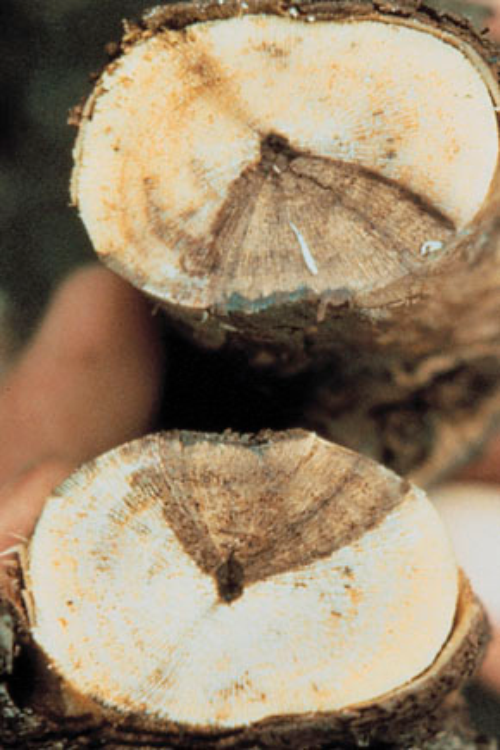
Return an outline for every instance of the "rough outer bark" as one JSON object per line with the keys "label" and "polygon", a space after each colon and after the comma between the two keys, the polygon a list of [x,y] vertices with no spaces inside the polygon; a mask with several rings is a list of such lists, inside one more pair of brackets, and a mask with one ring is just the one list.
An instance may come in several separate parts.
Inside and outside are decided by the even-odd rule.
{"label": "rough outer bark", "polygon": [[424,487],[434,484],[473,459],[489,436],[498,428],[500,411],[500,394],[498,388],[500,362],[496,357],[490,356],[469,361],[455,361],[445,355],[415,364],[415,368],[392,370],[380,361],[378,369],[367,370],[356,360],[344,370],[333,361],[330,367],[318,371],[304,406],[303,425],[334,441],[370,456]]}
{"label": "rough outer bark", "polygon": [[[6,747],[72,747],[272,748],[423,747],[453,718],[442,708],[447,696],[472,674],[485,647],[488,632],[484,614],[464,577],[456,574],[452,556],[434,512],[419,490],[368,460],[300,431],[249,436],[172,433],[150,436],[112,451],[79,471],[49,499],[22,566],[22,578],[15,574],[0,611],[0,739]],[[393,593],[401,588],[402,610],[397,595],[390,614],[390,638],[380,641],[389,652],[386,665],[414,660],[406,640],[421,636],[407,627],[424,616],[433,654],[411,679],[406,676],[381,697],[357,701],[334,711],[320,701],[322,677],[300,677],[308,658],[316,671],[319,662],[313,642],[305,634],[297,651],[295,627],[289,650],[299,658],[300,710],[283,714],[281,691],[248,662],[250,693],[260,686],[258,720],[240,725],[237,711],[228,727],[206,719],[171,719],[179,708],[168,691],[172,685],[183,695],[187,684],[177,674],[178,644],[162,625],[175,613],[176,622],[184,615],[169,597],[157,608],[162,626],[156,627],[157,616],[147,618],[128,646],[126,668],[109,632],[134,633],[128,596],[132,571],[144,582],[144,591],[165,590],[187,569],[187,585],[196,580],[202,608],[233,623],[239,598],[252,597],[252,585],[294,574],[286,585],[292,608],[278,609],[270,627],[285,635],[289,622],[303,629],[301,608],[295,603],[305,585],[320,596],[310,600],[314,619],[306,621],[306,632],[320,624],[316,637],[343,631],[343,620],[356,622],[358,608],[370,605],[370,621],[375,623],[373,644],[379,643],[379,596],[385,591],[385,578],[365,587],[366,571],[381,570],[385,564]],[[236,668],[218,684],[209,679],[212,703],[189,687],[188,716],[212,716],[230,682],[245,707],[245,681]],[[354,629],[335,659],[320,657],[321,668],[353,677],[351,671],[338,672],[338,662],[359,647],[363,655],[372,636],[363,628],[362,636]],[[196,664],[202,686],[219,649],[207,660],[198,647],[186,651],[182,664]],[[97,641],[91,619],[97,618],[105,648]],[[287,683],[295,678],[295,660],[286,664]],[[352,547],[351,568],[343,565],[345,549]],[[323,689],[343,684],[345,679],[331,677]],[[242,653],[239,639],[224,658]],[[124,668],[128,674],[124,696],[119,697]],[[380,653],[372,645],[373,663],[380,665]],[[194,628],[184,645],[200,639]],[[92,653],[87,670],[84,641]],[[197,564],[183,568],[186,556]],[[455,741],[454,729],[442,741]],[[143,645],[133,652],[137,634]],[[87,686],[85,695],[78,693],[79,683]],[[212,577],[217,591],[205,587]],[[224,642],[231,640],[231,631],[224,630]],[[50,659],[61,664],[59,676]],[[217,643],[205,629],[202,637]],[[161,590],[153,581],[161,573]],[[256,597],[267,597],[261,587]],[[432,557],[426,545],[431,537]]]}

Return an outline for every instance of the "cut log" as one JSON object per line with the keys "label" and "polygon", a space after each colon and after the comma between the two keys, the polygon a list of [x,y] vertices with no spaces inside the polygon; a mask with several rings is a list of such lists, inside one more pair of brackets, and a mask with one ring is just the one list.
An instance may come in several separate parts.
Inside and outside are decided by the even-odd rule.
{"label": "cut log", "polygon": [[163,433],[120,447],[79,470],[50,497],[23,558],[23,572],[24,632],[32,673],[29,680],[20,676],[27,660],[4,658],[4,742],[10,741],[17,716],[13,706],[17,697],[35,725],[30,740],[55,721],[60,737],[100,737],[121,748],[120,737],[136,747],[304,747],[423,746],[437,730],[446,697],[472,673],[484,648],[487,631],[484,615],[463,574],[457,569],[443,526],[423,492],[372,461],[306,433],[297,431],[253,436]]}
{"label": "cut log", "polygon": [[101,258],[158,301],[208,345],[219,345],[227,338],[301,362],[328,352],[368,351],[411,361],[446,350],[458,356],[472,346],[476,354],[494,340],[497,352],[500,304],[496,217],[499,201],[497,108],[500,96],[492,48],[462,22],[402,3],[376,10],[371,3],[301,3],[288,7],[279,1],[253,0],[247,3],[232,2],[171,5],[149,14],[140,26],[128,28],[120,55],[104,72],[82,112],[71,193]]}

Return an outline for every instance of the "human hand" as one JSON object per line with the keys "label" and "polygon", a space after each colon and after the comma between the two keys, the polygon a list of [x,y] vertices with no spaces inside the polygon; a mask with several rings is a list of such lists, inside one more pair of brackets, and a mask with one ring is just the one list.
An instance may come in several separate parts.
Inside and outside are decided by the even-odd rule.
{"label": "human hand", "polygon": [[157,325],[147,304],[138,292],[109,271],[93,265],[76,272],[58,290],[35,336],[0,383],[0,551],[12,547],[20,538],[29,537],[47,494],[81,463],[119,444],[145,433],[152,427],[160,395],[163,365]]}

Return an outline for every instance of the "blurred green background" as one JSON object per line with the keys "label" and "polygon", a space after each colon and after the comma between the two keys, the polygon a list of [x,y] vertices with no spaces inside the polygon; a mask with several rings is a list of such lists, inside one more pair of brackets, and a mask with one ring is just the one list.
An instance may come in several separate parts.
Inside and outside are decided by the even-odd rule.
{"label": "blurred green background", "polygon": [[[93,258],[90,243],[74,209],[69,206],[69,181],[75,130],[67,125],[68,113],[91,90],[90,73],[99,71],[106,62],[105,44],[121,36],[122,19],[137,17],[152,4],[146,0],[0,0],[0,320],[6,301],[17,340],[21,343],[32,331],[52,289],[72,268]],[[500,707],[491,696],[477,689],[469,692],[477,721],[484,732],[500,734]],[[479,28],[485,24],[487,14],[484,9],[451,0],[435,0],[434,6],[464,12]]]}

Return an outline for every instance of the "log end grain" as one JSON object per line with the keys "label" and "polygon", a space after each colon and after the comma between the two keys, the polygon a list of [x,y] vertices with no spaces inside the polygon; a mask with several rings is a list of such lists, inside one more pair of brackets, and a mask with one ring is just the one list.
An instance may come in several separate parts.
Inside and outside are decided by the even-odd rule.
{"label": "log end grain", "polygon": [[[123,446],[82,468],[49,499],[23,562],[25,601],[29,601],[27,628],[39,669],[52,676],[52,715],[57,708],[66,721],[112,725],[124,731],[157,733],[177,746],[195,741],[207,747],[239,747],[250,741],[306,748],[308,742],[398,741],[434,731],[432,721],[447,695],[473,672],[485,644],[487,630],[482,610],[457,566],[435,510],[421,491],[369,460],[301,431],[250,436],[165,433]],[[42,679],[43,691],[32,699],[47,710],[47,678]]]}

